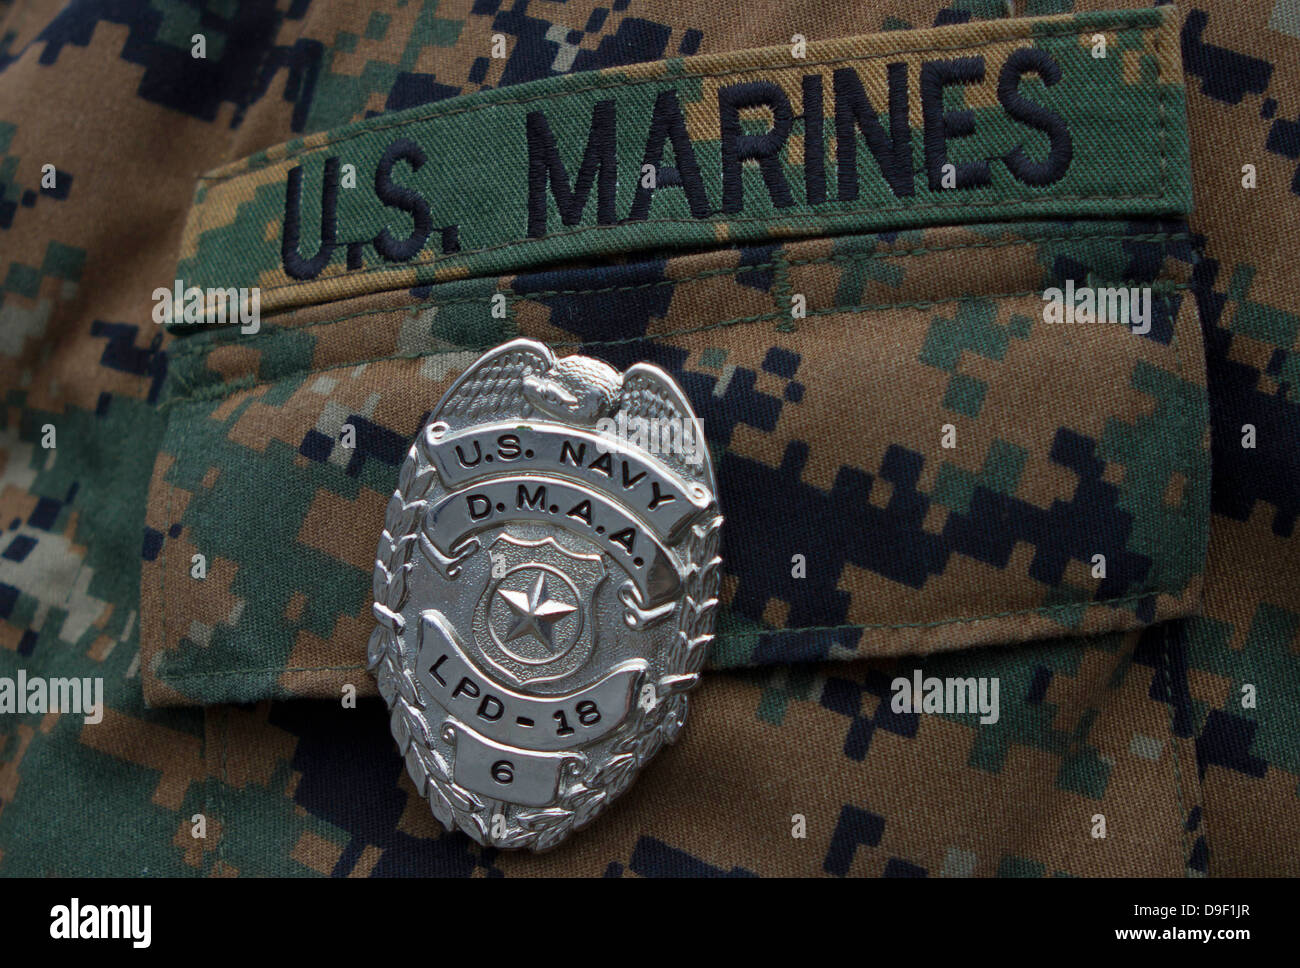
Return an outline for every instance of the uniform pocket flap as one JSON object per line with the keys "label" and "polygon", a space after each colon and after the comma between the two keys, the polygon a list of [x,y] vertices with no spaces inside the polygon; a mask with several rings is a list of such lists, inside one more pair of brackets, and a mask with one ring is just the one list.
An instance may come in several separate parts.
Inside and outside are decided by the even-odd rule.
{"label": "uniform pocket flap", "polygon": [[[180,271],[192,279],[266,287],[267,324],[251,334],[223,326],[189,334],[172,347],[165,396],[169,427],[154,470],[144,557],[142,632],[146,697],[153,703],[199,703],[375,691],[365,665],[376,549],[401,460],[442,391],[483,350],[520,335],[625,368],[641,360],[665,368],[683,388],[706,427],[724,515],[722,596],[711,664],[728,667],[942,650],[1137,627],[1196,609],[1208,522],[1208,422],[1199,321],[1185,290],[1195,255],[1178,215],[1189,207],[1180,67],[1168,14],[1155,11],[989,23],[833,42],[793,67],[786,51],[763,51],[559,79],[376,119],[267,152],[201,186]],[[283,221],[289,171],[317,194],[330,157],[370,170],[396,138],[493,117],[500,137],[525,132],[491,167],[444,170],[427,190],[483,210],[460,224],[460,253],[431,251],[397,265],[371,261],[385,209],[337,208],[343,236],[300,221],[296,243],[316,233],[326,257],[312,278],[294,278],[279,259],[295,235]],[[639,129],[630,148],[617,141],[616,213],[635,205],[644,138],[688,133],[711,212],[694,217],[680,141],[672,192],[653,193],[653,219],[600,221],[601,101],[612,98],[619,131]],[[1053,124],[1016,119],[1004,91],[1022,50],[1045,51],[1063,69],[1059,81],[1043,59],[1023,90],[1068,124],[1074,150],[1064,175],[1052,181]],[[809,178],[809,102],[770,158],[773,91],[797,103],[815,84],[821,78],[825,183]],[[545,230],[529,233],[529,111],[544,112],[563,164],[547,167]],[[887,159],[891,63],[913,93],[893,120],[908,124],[913,195],[897,196]],[[739,174],[731,177],[718,107],[745,85]],[[957,188],[929,188],[936,142],[955,160]],[[592,194],[571,227],[554,188]],[[938,83],[943,131],[926,125],[925,84]],[[853,136],[857,158],[846,168],[835,126]],[[1110,38],[1110,60],[1092,57],[1094,33]],[[740,186],[743,212],[727,211],[727,185]],[[684,130],[667,113],[670,100],[683,109]]]}

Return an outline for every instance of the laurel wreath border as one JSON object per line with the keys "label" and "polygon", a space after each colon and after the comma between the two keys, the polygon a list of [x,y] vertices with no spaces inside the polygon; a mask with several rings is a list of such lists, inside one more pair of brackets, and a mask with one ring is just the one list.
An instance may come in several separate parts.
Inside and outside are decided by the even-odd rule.
{"label": "laurel wreath border", "polygon": [[375,628],[367,646],[367,663],[390,710],[390,729],[417,789],[429,802],[434,815],[449,832],[459,827],[481,844],[504,848],[550,849],[586,824],[629,787],[638,772],[665,744],[675,740],[686,719],[688,691],[698,682],[710,642],[720,580],[719,536],[723,518],[712,505],[710,516],[691,524],[682,549],[687,564],[677,614],[677,629],[665,656],[664,672],[655,680],[653,702],[637,702],[630,717],[617,729],[624,737],[613,746],[613,755],[580,770],[554,807],[520,810],[513,817],[519,828],[497,835],[485,817],[492,803],[453,782],[449,763],[436,751],[423,712],[430,702],[418,680],[402,661],[400,639],[406,625],[401,613],[409,597],[408,580],[419,535],[416,526],[437,476],[423,428],[402,466],[398,486],[388,503],[373,578]]}

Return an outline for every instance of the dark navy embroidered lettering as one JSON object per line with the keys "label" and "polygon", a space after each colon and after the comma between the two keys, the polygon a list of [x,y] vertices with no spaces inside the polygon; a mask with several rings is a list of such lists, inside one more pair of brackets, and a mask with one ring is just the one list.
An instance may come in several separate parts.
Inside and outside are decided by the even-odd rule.
{"label": "dark navy embroidered lettering", "polygon": [[322,203],[320,227],[321,244],[312,259],[304,259],[299,252],[301,225],[301,204],[303,173],[302,166],[296,166],[289,172],[286,189],[286,198],[281,250],[282,261],[286,274],[292,279],[307,280],[315,278],[327,265],[337,243],[337,209],[339,185],[339,159],[331,155],[325,159],[322,188]]}
{"label": "dark navy embroidered lettering", "polygon": [[570,189],[567,171],[560,156],[551,127],[541,111],[530,112],[526,119],[526,134],[528,149],[528,235],[538,239],[546,234],[546,188],[548,179],[564,226],[579,225],[594,180],[597,188],[597,224],[616,224],[615,199],[617,176],[615,100],[598,101],[593,109],[588,139],[575,183]]}
{"label": "dark navy embroidered lettering", "polygon": [[[996,98],[1008,119],[1040,132],[1048,141],[1044,158],[1041,138],[1015,144],[1015,124],[991,120],[979,143],[982,153],[948,167],[952,140],[975,135],[975,111],[963,107],[955,93],[944,94],[948,87],[987,84],[983,55],[920,62],[917,89],[905,61],[868,69],[884,72],[888,119],[872,104],[859,69],[839,66],[829,75],[833,105],[826,105],[826,74],[814,71],[798,78],[799,115],[790,104],[794,78],[749,80],[717,89],[720,199],[712,197],[700,164],[713,150],[712,143],[692,141],[681,90],[666,86],[624,103],[610,97],[593,103],[584,146],[578,143],[582,114],[553,129],[563,115],[536,110],[523,115],[522,133],[514,127],[507,159],[526,155],[526,236],[541,239],[563,227],[612,226],[677,219],[683,212],[679,203],[652,215],[657,190],[680,188],[692,219],[745,215],[749,221],[795,205],[810,211],[825,205],[880,197],[885,185],[895,199],[915,198],[914,141],[919,140],[929,193],[992,186],[991,162],[998,158],[1021,185],[1048,186],[1064,178],[1073,156],[1073,138],[1065,117],[1021,91],[1023,75],[1035,74],[1045,89],[1057,85],[1064,75],[1061,65],[1045,50],[1026,46],[1008,54],[997,69]],[[305,166],[292,167],[287,176],[281,254],[285,273],[293,280],[316,279],[342,246],[348,271],[367,271],[365,248],[372,245],[386,263],[415,261],[433,240],[443,256],[462,252],[463,228],[478,248],[483,226],[466,226],[464,208],[444,184],[430,194],[428,161],[442,150],[427,132],[411,128],[411,135],[391,142],[373,164],[374,199],[342,193],[340,157],[325,156],[321,176],[320,220],[307,217],[308,234],[319,224],[320,243],[309,258],[301,254]],[[337,222],[342,199],[347,217],[366,220],[362,238],[341,238]],[[383,207],[407,213],[413,222],[408,235],[396,237],[376,199]],[[745,199],[745,168],[755,161],[767,193]],[[639,159],[627,123],[649,120]],[[827,188],[827,142],[834,139],[836,190]],[[437,225],[435,216],[453,210],[462,215],[459,223]],[[859,139],[872,154],[879,178],[867,161],[859,166]],[[792,134],[802,135],[802,146],[792,159],[785,148]],[[621,155],[617,134],[617,111],[625,113],[625,137]],[[801,199],[794,198],[795,171],[802,174]],[[910,118],[920,114],[922,124],[914,139]],[[437,177],[455,177],[455,167],[438,170]],[[834,133],[827,132],[828,112],[833,113]],[[556,132],[573,143],[559,145]],[[919,88],[919,105],[908,101]],[[944,204],[927,198],[924,207]],[[552,219],[550,197],[559,216]],[[1060,107],[1060,96],[1046,100]],[[410,173],[396,170],[405,161]]]}
{"label": "dark navy embroidered lettering", "polygon": [[[638,188],[626,221],[644,220],[648,217],[654,192],[663,187],[681,187],[684,191],[693,217],[703,219],[711,215],[711,207],[692,144],[688,135],[684,117],[675,91],[670,89],[659,92],[655,101],[642,164],[655,168],[655,188],[647,188],[638,181]],[[676,167],[660,165],[666,140],[671,141]]]}
{"label": "dark navy embroidered lettering", "polygon": [[[778,208],[789,207],[795,203],[781,166],[780,153],[792,127],[793,113],[789,100],[778,85],[769,81],[753,81],[721,88],[718,92],[722,167],[722,211],[729,214],[740,213],[743,205],[743,160],[756,159],[774,206]],[[746,135],[741,132],[740,109],[768,107],[774,117],[771,129],[763,135]]]}
{"label": "dark navy embroidered lettering", "polygon": [[[923,119],[925,160],[930,190],[943,191],[942,170],[947,163],[947,139],[974,134],[974,113],[970,110],[944,111],[943,88],[950,85],[980,83],[984,77],[984,58],[978,56],[923,62],[921,69],[921,92]],[[961,162],[956,165],[955,187],[959,189],[981,187],[990,184],[991,176],[987,160]]]}
{"label": "dark navy embroidered lettering", "polygon": [[392,170],[397,161],[406,161],[413,171],[418,171],[426,161],[425,153],[418,144],[406,137],[393,142],[385,151],[377,167],[375,177],[375,194],[387,206],[401,209],[411,214],[414,225],[411,233],[405,240],[395,240],[386,226],[374,238],[374,247],[383,258],[392,263],[412,259],[423,247],[432,231],[432,219],[428,203],[417,191],[392,182]]}
{"label": "dark navy embroidered lettering", "polygon": [[809,206],[826,202],[826,189],[823,96],[822,78],[820,74],[804,75],[801,82],[804,126],[804,172],[806,195]]}
{"label": "dark navy embroidered lettering", "polygon": [[1014,176],[1026,184],[1038,186],[1051,184],[1064,176],[1073,157],[1073,144],[1065,119],[1060,115],[1021,95],[1018,88],[1020,78],[1027,72],[1037,72],[1045,86],[1054,86],[1062,78],[1062,68],[1048,52],[1034,48],[1020,48],[1007,59],[1000,72],[997,90],[998,100],[1011,117],[1046,133],[1050,140],[1048,158],[1043,162],[1033,161],[1019,143],[1004,155],[1004,161]]}
{"label": "dark navy embroidered lettering", "polygon": [[911,161],[911,139],[908,118],[908,86],[907,65],[901,62],[888,64],[890,134],[887,138],[874,109],[866,95],[860,78],[852,68],[839,68],[833,74],[838,172],[838,199],[848,201],[858,199],[858,179],[856,145],[856,132],[860,132],[895,195],[901,197],[914,195]]}

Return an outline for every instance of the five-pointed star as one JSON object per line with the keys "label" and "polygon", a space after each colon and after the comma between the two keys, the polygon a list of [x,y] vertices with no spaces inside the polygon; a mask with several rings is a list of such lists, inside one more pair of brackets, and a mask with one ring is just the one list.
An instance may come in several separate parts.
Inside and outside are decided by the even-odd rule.
{"label": "five-pointed star", "polygon": [[518,617],[507,636],[507,641],[511,641],[523,635],[530,634],[550,650],[554,650],[553,627],[556,622],[577,610],[576,606],[566,604],[549,598],[545,574],[539,572],[528,593],[499,588],[499,594]]}

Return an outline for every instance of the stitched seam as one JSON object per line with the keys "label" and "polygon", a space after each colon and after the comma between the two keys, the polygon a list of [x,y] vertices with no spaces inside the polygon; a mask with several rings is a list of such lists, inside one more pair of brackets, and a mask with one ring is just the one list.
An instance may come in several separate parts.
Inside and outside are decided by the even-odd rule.
{"label": "stitched seam", "polygon": [[[171,397],[160,409],[166,409],[188,403],[201,403],[224,399],[239,392],[273,385],[306,376],[381,362],[442,356],[454,353],[479,352],[497,344],[493,343],[478,347],[390,355],[346,362],[323,367],[295,371],[271,380],[259,382],[249,378],[212,386],[210,394],[205,387],[192,395]],[[709,331],[734,325],[744,325],[786,318],[786,312],[770,312],[715,322],[698,326],[608,341],[579,341],[549,342],[551,348],[567,348],[617,346]],[[1041,294],[1041,288],[1014,292],[957,296],[934,300],[873,304],[839,305],[808,311],[805,318],[842,313],[854,313],[905,308],[924,308],[972,299],[1008,299]],[[1190,284],[1155,279],[1168,289],[1179,290],[1190,288]],[[1150,285],[1152,280],[1113,280],[1117,283],[1142,282]]]}
{"label": "stitched seam", "polygon": [[1172,658],[1172,641],[1169,630],[1173,622],[1164,622],[1163,636],[1165,644],[1163,670],[1169,702],[1170,744],[1170,752],[1173,768],[1174,786],[1178,811],[1179,839],[1182,845],[1182,851],[1179,862],[1183,877],[1188,877],[1188,862],[1190,855],[1189,833],[1187,829],[1188,812],[1186,808],[1181,775],[1179,742],[1175,731],[1176,717],[1175,705],[1176,699],[1173,687]]}
{"label": "stitched seam", "polygon": [[158,678],[169,680],[200,678],[213,678],[237,675],[269,673],[315,672],[334,671],[351,671],[367,668],[361,664],[317,667],[274,667],[209,671],[205,672],[173,673],[158,676]]}
{"label": "stitched seam", "polygon": [[[174,488],[166,479],[165,472],[162,476],[162,485],[168,488],[165,504],[165,518],[163,522],[163,540],[161,552],[161,563],[159,585],[161,632],[161,641],[159,648],[165,652],[166,646],[170,639],[167,621],[167,598],[166,589],[167,567],[167,553],[168,545],[171,540],[170,534]],[[177,453],[173,468],[180,464],[184,440],[184,435],[177,447]],[[164,443],[172,421],[168,412],[162,439]],[[156,668],[161,669],[162,663],[161,657]],[[146,664],[146,668],[155,664],[151,661]],[[163,449],[160,443],[159,452]]]}
{"label": "stitched seam", "polygon": [[1163,58],[1162,53],[1162,31],[1156,31],[1154,47],[1157,67],[1157,82],[1156,87],[1159,122],[1158,126],[1159,160],[1159,167],[1157,179],[1158,195],[1163,196],[1166,191],[1168,162],[1167,155],[1167,126],[1166,101],[1162,73]]}
{"label": "stitched seam", "polygon": [[[1189,816],[1181,771],[1181,745],[1175,731],[1176,713],[1172,665],[1173,639],[1171,633],[1172,621],[1166,621],[1164,630],[1165,644],[1165,678],[1169,697],[1170,743],[1180,836],[1183,850],[1180,860],[1183,877],[1191,876],[1189,864],[1192,848],[1191,832],[1186,828]],[[1178,346],[1180,313],[1174,313],[1170,347],[1173,352],[1175,371],[1180,382],[1184,382],[1184,355],[1188,343],[1184,340],[1182,348]],[[1188,440],[1191,427],[1191,418],[1186,408],[1177,407],[1181,439]],[[1203,477],[1198,460],[1192,459],[1192,480],[1197,481]],[[1166,541],[1161,544],[1161,559],[1167,558],[1170,538],[1166,533]],[[1175,466],[1176,448],[1171,440],[1170,447],[1170,466]],[[1192,321],[1199,328],[1199,315],[1192,301]]]}
{"label": "stitched seam", "polygon": [[1199,827],[1205,846],[1206,877],[1211,878],[1215,876],[1212,869],[1214,856],[1208,824],[1209,805],[1205,794],[1204,783],[1196,764],[1195,749],[1197,728],[1193,721],[1193,736],[1191,741],[1193,756],[1192,762],[1193,772],[1196,782],[1196,796],[1197,804],[1201,810]]}
{"label": "stitched seam", "polygon": [[[518,239],[448,255],[435,255],[425,259],[349,271],[325,278],[260,287],[264,293],[316,286],[335,279],[350,280],[440,263],[463,265],[468,257],[536,244],[541,242],[588,233],[626,229],[630,226],[651,225],[737,225],[755,223],[788,225],[803,219],[809,220],[808,233],[816,233],[828,229],[823,223],[838,219],[856,219],[865,214],[884,211],[916,211],[979,208],[997,208],[1009,211],[1026,208],[1032,213],[1047,204],[1064,201],[1117,201],[1162,199],[1160,194],[1126,194],[1104,193],[1092,195],[1055,195],[1026,199],[960,200],[912,203],[869,204],[843,211],[784,216],[780,215],[699,219],[671,218],[639,220],[635,222],[585,226],[550,233],[540,238]],[[693,244],[699,240],[686,239],[683,244]]]}
{"label": "stitched seam", "polygon": [[[1133,235],[1092,235],[1077,232],[1063,236],[971,242],[870,253],[839,253],[814,258],[773,260],[753,265],[721,267],[678,278],[630,285],[547,290],[523,293],[506,293],[511,303],[568,295],[591,295],[605,293],[625,292],[697,282],[705,279],[748,272],[779,269],[783,266],[802,266],[842,262],[846,263],[976,249],[1083,241],[1179,242],[1191,239],[1186,233],[1148,233]],[[410,311],[411,305],[368,310],[296,326],[267,326],[265,339],[366,316]],[[199,339],[195,345],[185,345],[169,355],[173,360],[187,359],[220,347],[240,344],[241,339]],[[419,303],[421,309],[489,301],[502,290],[488,294]],[[303,307],[289,309],[284,315],[292,315],[303,311]],[[372,298],[383,292],[365,293]]]}
{"label": "stitched seam", "polygon": [[[1193,775],[1196,785],[1195,794],[1197,805],[1201,808],[1200,824],[1201,836],[1205,844],[1206,877],[1213,876],[1211,867],[1213,858],[1208,827],[1208,813],[1203,784],[1199,772],[1195,767],[1195,722],[1190,725],[1194,733],[1190,743],[1192,750]],[[1209,528],[1208,488],[1210,483],[1206,480],[1212,473],[1210,458],[1197,442],[1198,455],[1204,458],[1199,463],[1199,469],[1194,462],[1193,480],[1201,482],[1207,493],[1205,507],[1204,526],[1207,533]],[[1183,344],[1185,348],[1184,352],[1190,356],[1194,354],[1196,349],[1195,337],[1201,332],[1201,318],[1198,304],[1194,297],[1185,296],[1189,310],[1193,339],[1190,350],[1186,339]],[[1202,546],[1195,563],[1203,576],[1205,567],[1205,554],[1208,549],[1207,544]],[[1176,355],[1174,361],[1181,379],[1183,371],[1181,358]],[[1186,429],[1191,427],[1191,416],[1186,411],[1182,411]],[[1193,253],[1197,261],[1204,255],[1199,249]],[[1185,845],[1192,836],[1183,823],[1186,834]],[[1192,847],[1189,843],[1186,857],[1190,859]],[[1175,322],[1175,337],[1177,333],[1177,316]],[[1208,544],[1208,533],[1203,536]],[[1200,368],[1204,375],[1204,363]],[[1193,515],[1199,510],[1193,509]]]}
{"label": "stitched seam", "polygon": [[[1169,348],[1178,380],[1182,382],[1182,369],[1178,344],[1178,315],[1176,311],[1172,316]],[[1158,543],[1157,562],[1165,562],[1167,558],[1172,529],[1160,528],[1157,538]],[[1177,463],[1178,450],[1176,440],[1168,438],[1165,442],[1165,459],[1169,467],[1181,466]],[[1185,416],[1180,408],[1175,407],[1175,420],[1180,424],[1180,432],[1184,437],[1186,433]],[[1171,589],[1168,593],[1176,595]],[[1130,373],[1130,384],[1133,377]]]}
{"label": "stitched seam", "polygon": [[[207,771],[211,769],[211,756],[214,751],[210,748],[213,744],[208,740],[209,734],[208,726],[211,722],[211,735],[215,736],[220,713],[205,706],[203,710],[205,727],[204,732],[204,748],[203,762],[205,772],[203,786],[204,795],[201,810],[202,815],[209,820],[215,815],[209,808],[209,804],[220,794],[214,789],[215,781],[213,777],[207,775]],[[217,856],[220,857],[220,842],[217,843]]]}
{"label": "stitched seam", "polygon": [[218,809],[221,815],[221,829],[217,847],[216,867],[219,869],[224,863],[225,844],[229,831],[224,806],[224,789],[228,782],[228,743],[230,708],[225,708],[221,717],[222,724],[221,731],[222,736],[221,745],[221,784],[218,788]]}
{"label": "stitched seam", "polygon": [[[1179,742],[1175,732],[1177,698],[1174,691],[1172,664],[1172,651],[1173,645],[1171,631],[1172,621],[1165,621],[1164,626],[1165,652],[1164,662],[1166,683],[1169,698],[1170,750],[1173,766],[1174,784],[1178,813],[1179,840],[1183,846],[1179,861],[1183,877],[1189,875],[1190,844],[1187,826],[1188,815],[1184,793],[1180,762],[1181,752]],[[1179,381],[1183,382],[1183,366],[1178,344],[1178,313],[1173,318],[1170,346],[1174,359],[1175,371]],[[1186,439],[1188,434],[1188,417],[1184,408],[1177,407],[1177,416],[1181,437]],[[1171,528],[1167,529],[1160,547],[1161,560],[1167,559]],[[1171,440],[1168,445],[1170,467],[1174,466],[1177,450],[1175,442]]]}
{"label": "stitched seam", "polygon": [[[222,182],[240,178],[335,144],[341,143],[379,131],[476,112],[493,107],[560,100],[598,90],[613,88],[626,89],[654,84],[678,83],[683,80],[721,78],[776,70],[807,69],[864,62],[914,54],[954,50],[969,51],[1009,41],[1084,34],[1113,27],[1119,34],[1134,31],[1141,33],[1166,30],[1167,22],[1144,26],[1131,24],[1126,17],[1112,20],[1101,19],[1085,28],[1074,22],[1052,25],[1042,22],[1027,24],[1025,20],[1006,23],[1015,27],[1003,35],[979,42],[944,45],[931,45],[837,58],[800,64],[767,64],[702,73],[688,72],[636,80],[601,75],[587,85],[521,98],[496,100],[445,111],[436,111],[362,129],[347,135],[302,147],[248,169],[226,175],[207,173],[199,177],[199,181]],[[1157,62],[1157,80],[1162,79],[1159,60]],[[981,24],[1002,25],[999,21],[985,21]]]}
{"label": "stitched seam", "polygon": [[[199,182],[222,182],[249,175],[331,145],[364,136],[372,132],[483,110],[488,107],[556,99],[556,93],[526,98],[501,101],[443,112],[436,112],[366,129],[310,147],[304,147],[258,167],[226,176],[200,176]],[[820,218],[855,217],[869,211],[895,211],[1000,206],[1011,209],[1042,203],[1042,198],[1007,202],[999,200],[967,201],[956,199],[913,204],[902,203],[867,205],[843,213],[827,213]],[[973,44],[933,46],[824,61],[799,66],[803,68],[856,63],[910,54],[948,50],[973,50],[1012,40],[1027,38],[1021,24],[1017,29],[1004,36]],[[1161,61],[1157,55],[1157,96],[1161,109],[1159,113],[1161,174],[1158,183],[1160,191],[1154,195],[1140,194],[1117,195],[1109,194],[1086,196],[1050,195],[1048,201],[1130,200],[1163,198],[1164,188],[1163,171],[1166,163],[1165,118],[1162,88],[1164,80]],[[443,261],[462,262],[468,257],[497,249],[506,249],[544,240],[564,237],[601,228],[621,228],[616,225],[580,227],[572,231],[548,234],[541,239],[512,241],[498,246],[467,250],[452,257],[442,256],[404,264],[400,267],[380,266],[353,274],[351,278]],[[662,77],[635,81],[602,76],[590,86],[560,93],[561,98],[611,87],[627,88],[656,84],[671,83],[675,79]],[[751,222],[772,222],[772,216],[731,218],[722,220],[648,219],[636,224],[743,224]],[[1117,22],[1099,21],[1099,27],[1115,26],[1118,33],[1136,31],[1140,34],[1157,31],[1156,48],[1159,52],[1159,33],[1166,26],[1163,21],[1155,26],[1135,27],[1122,20]],[[776,69],[770,64],[755,67],[707,74],[683,74],[677,78],[706,79],[712,77],[727,77]],[[1075,22],[1027,34],[1030,39],[1085,33]],[[264,287],[266,292],[316,285],[315,281]],[[207,205],[200,209],[196,245],[205,233]]]}
{"label": "stitched seam", "polygon": [[798,327],[798,322],[792,315],[794,290],[790,276],[790,272],[795,263],[787,260],[776,261],[773,267],[774,278],[770,291],[775,313],[779,313],[781,318],[775,327],[778,332],[794,332]]}
{"label": "stitched seam", "polygon": [[264,673],[303,672],[353,672],[357,669],[365,669],[364,665],[319,665],[309,668],[285,668],[277,666],[260,669],[219,669],[214,672],[176,672],[157,677],[169,682],[175,680],[212,680],[228,676],[256,676]]}
{"label": "stitched seam", "polygon": [[[974,624],[990,620],[1038,613],[1050,617],[1050,613],[1071,609],[1095,610],[1102,606],[1112,607],[1160,594],[1174,594],[1166,590],[1148,590],[1143,592],[1118,598],[1087,602],[1054,604],[974,616],[966,616],[926,622],[892,623],[851,623],[828,626],[811,626],[781,629],[762,629],[751,632],[717,635],[717,639],[723,641],[734,639],[779,635],[797,635],[806,633],[848,630],[884,630],[914,628],[929,628],[960,624]],[[167,681],[186,679],[209,679],[227,676],[299,672],[350,671],[366,668],[362,664],[319,667],[274,667],[203,672],[159,674],[157,678]]]}
{"label": "stitched seam", "polygon": [[[1183,878],[1188,876],[1188,860],[1190,856],[1190,847],[1186,825],[1188,817],[1182,783],[1180,762],[1181,750],[1175,730],[1177,697],[1174,690],[1172,663],[1172,639],[1170,633],[1172,621],[1165,621],[1162,630],[1164,642],[1163,672],[1169,705],[1170,753],[1173,771],[1174,789],[1177,807],[1178,841],[1181,845],[1179,863]],[[1183,377],[1183,369],[1178,343],[1178,314],[1174,315],[1170,343],[1176,375],[1181,383]],[[1167,559],[1171,529],[1162,529],[1162,539],[1159,546],[1159,559],[1163,561]],[[1186,412],[1179,406],[1175,411],[1181,437],[1186,437],[1188,429]],[[1177,455],[1176,440],[1169,440],[1166,447],[1167,459],[1171,468]]]}

